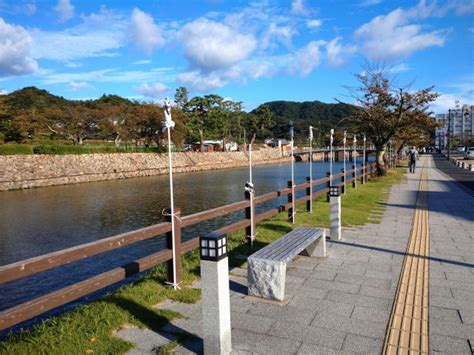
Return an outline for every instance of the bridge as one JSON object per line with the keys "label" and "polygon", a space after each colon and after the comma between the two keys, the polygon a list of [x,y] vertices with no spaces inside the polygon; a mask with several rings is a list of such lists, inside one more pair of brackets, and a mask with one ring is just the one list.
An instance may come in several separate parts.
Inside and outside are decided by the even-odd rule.
{"label": "bridge", "polygon": [[[329,161],[330,153],[329,149],[323,148],[325,149],[320,148],[318,149],[313,149],[312,152],[313,157],[313,161],[317,160],[325,161]],[[305,160],[309,161],[310,152],[309,148],[296,149],[293,154],[295,158],[295,161],[299,162]],[[343,160],[344,148],[340,147],[334,147],[333,150],[334,157],[334,161],[338,161]],[[354,154],[354,150],[350,147],[345,149],[345,152],[347,161],[353,161]],[[363,155],[363,147],[357,147],[355,156],[357,157]],[[368,148],[370,149],[366,149],[366,156],[375,153],[375,149],[372,147]]]}

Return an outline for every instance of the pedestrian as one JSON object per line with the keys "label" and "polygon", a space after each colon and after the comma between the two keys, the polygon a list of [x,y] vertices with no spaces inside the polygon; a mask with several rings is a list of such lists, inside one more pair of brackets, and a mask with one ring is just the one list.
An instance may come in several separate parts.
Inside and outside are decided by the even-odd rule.
{"label": "pedestrian", "polygon": [[409,160],[409,169],[410,173],[414,174],[415,172],[416,165],[416,161],[418,157],[418,152],[417,152],[415,147],[412,147],[412,148],[409,152],[408,156]]}

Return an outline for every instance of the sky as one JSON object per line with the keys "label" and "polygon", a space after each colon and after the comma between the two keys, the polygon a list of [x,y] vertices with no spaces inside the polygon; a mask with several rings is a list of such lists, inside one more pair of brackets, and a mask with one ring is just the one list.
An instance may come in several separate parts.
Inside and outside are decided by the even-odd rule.
{"label": "sky", "polygon": [[69,99],[94,99],[106,94],[116,94],[130,99],[160,102],[167,96],[173,98],[176,88],[184,85],[192,96],[214,93],[235,101],[241,101],[246,111],[272,100],[340,102],[353,102],[349,88],[357,85],[355,75],[364,71],[369,63],[380,63],[387,68],[398,86],[417,90],[432,86],[441,95],[430,108],[436,113],[442,113],[459,103],[474,105],[474,0],[429,1],[343,0],[244,1],[240,0],[150,0],[144,1],[78,0],[0,0],[0,94],[6,94],[27,86],[34,86]]}

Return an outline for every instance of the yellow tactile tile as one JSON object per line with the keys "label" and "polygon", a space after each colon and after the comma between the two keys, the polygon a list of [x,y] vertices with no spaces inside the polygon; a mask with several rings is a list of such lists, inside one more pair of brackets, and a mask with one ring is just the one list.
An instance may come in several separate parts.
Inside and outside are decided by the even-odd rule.
{"label": "yellow tactile tile", "polygon": [[428,312],[429,274],[429,237],[427,187],[427,175],[426,168],[422,168],[415,212],[413,218],[411,231],[398,285],[386,334],[383,354],[428,354],[429,336]]}

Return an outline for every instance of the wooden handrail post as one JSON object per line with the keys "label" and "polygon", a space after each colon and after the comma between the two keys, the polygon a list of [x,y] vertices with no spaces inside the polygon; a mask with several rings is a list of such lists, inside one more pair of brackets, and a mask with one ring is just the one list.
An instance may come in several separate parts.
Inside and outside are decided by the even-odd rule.
{"label": "wooden handrail post", "polygon": [[253,230],[255,230],[256,221],[255,216],[255,209],[254,207],[253,212],[254,214],[252,219],[252,213],[251,202],[252,204],[251,198],[251,194],[249,191],[245,191],[244,194],[245,200],[249,200],[249,206],[245,208],[245,219],[250,221],[250,225],[245,228],[245,234],[247,239],[250,244],[252,243],[252,237],[254,237],[252,234],[252,226],[251,224],[253,219],[254,223]]}
{"label": "wooden handrail post", "polygon": [[357,182],[356,165],[352,165],[353,172],[352,173],[352,177],[353,179],[352,184],[353,188],[356,188]]}
{"label": "wooden handrail post", "polygon": [[[172,284],[178,284],[181,282],[182,278],[181,245],[181,225],[182,223],[180,218],[181,216],[181,210],[175,207],[173,215],[170,208],[165,211],[166,221],[169,222],[174,223],[174,227],[175,231],[174,240],[175,248],[173,257],[176,263],[176,271],[175,280],[173,280],[173,259],[167,261],[167,281]],[[166,233],[166,246],[168,249],[172,249],[173,238],[172,231]]]}
{"label": "wooden handrail post", "polygon": [[312,186],[311,177],[307,177],[306,179],[308,186],[306,189],[306,197],[307,195],[309,199],[306,202],[306,206],[307,212],[312,212],[312,199],[310,198],[311,194]]}
{"label": "wooden handrail post", "polygon": [[[288,218],[290,222],[293,222],[294,213],[292,205],[290,205],[289,209],[288,210]],[[292,204],[292,194],[291,190],[290,191],[288,194],[287,202],[291,204],[291,202]],[[293,185],[293,181],[289,180],[288,182],[287,180],[287,187],[291,189],[292,187]]]}

